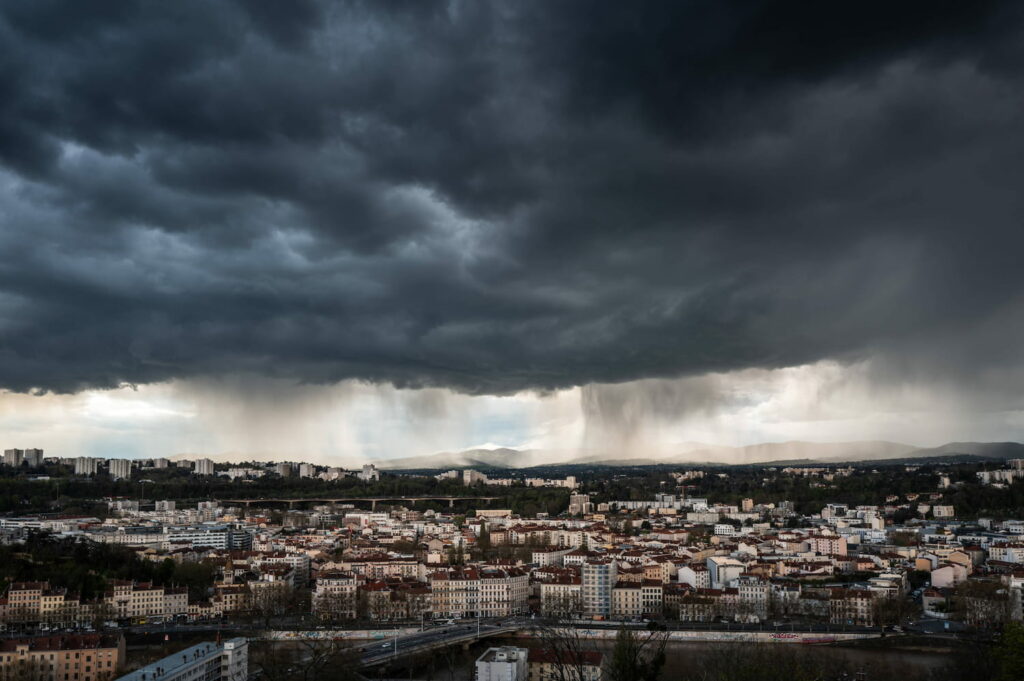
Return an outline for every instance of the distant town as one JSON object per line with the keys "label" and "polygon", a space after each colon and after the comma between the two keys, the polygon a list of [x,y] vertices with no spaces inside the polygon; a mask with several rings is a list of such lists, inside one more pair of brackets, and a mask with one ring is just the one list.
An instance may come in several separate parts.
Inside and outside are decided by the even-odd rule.
{"label": "distant town", "polygon": [[[41,656],[74,650],[86,657],[66,681],[101,681],[125,674],[134,681],[189,678],[189,664],[148,674],[127,659],[125,637],[226,631],[238,637],[198,646],[188,655],[223,657],[226,677],[247,669],[251,639],[346,640],[363,672],[441,647],[496,638],[504,645],[485,649],[477,663],[549,670],[561,663],[535,629],[555,626],[601,640],[625,630],[677,640],[831,643],[907,636],[990,637],[1021,620],[1024,577],[1024,459],[978,463],[874,464],[633,469],[515,470],[382,471],[370,463],[355,471],[300,462],[221,464],[209,460],[56,458],[38,449],[6,449],[0,485],[6,513],[0,519],[4,597],[0,602],[0,622],[9,652]],[[605,672],[600,648],[573,663],[587,663],[593,681]],[[360,637],[381,637],[386,630],[393,649],[357,647]],[[520,648],[499,637],[529,635],[535,646]],[[62,681],[60,667],[39,679]]]}

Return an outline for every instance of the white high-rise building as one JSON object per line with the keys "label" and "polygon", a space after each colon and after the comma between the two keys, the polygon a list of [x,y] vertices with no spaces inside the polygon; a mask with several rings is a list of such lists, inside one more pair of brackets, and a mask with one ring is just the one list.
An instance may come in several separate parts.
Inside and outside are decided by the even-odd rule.
{"label": "white high-rise building", "polygon": [[89,475],[96,474],[98,469],[99,459],[92,457],[77,457],[75,460],[75,475]]}
{"label": "white high-rise building", "polygon": [[293,473],[293,469],[292,464],[287,462],[279,463],[275,466],[275,472],[282,477],[291,477]]}
{"label": "white high-rise building", "polygon": [[128,459],[110,459],[108,463],[110,476],[116,479],[127,479],[131,477],[132,461]]}
{"label": "white high-rise building", "polygon": [[486,484],[489,481],[487,475],[478,471],[471,469],[467,469],[462,472],[463,484],[468,485],[472,485],[478,483]]}
{"label": "white high-rise building", "polygon": [[379,480],[379,472],[374,464],[364,464],[361,472],[357,474],[359,478],[364,481]]}
{"label": "white high-rise building", "polygon": [[23,454],[24,460],[28,466],[33,467],[42,465],[44,456],[43,454],[43,450],[38,448],[30,448],[24,450]]}
{"label": "white high-rise building", "polygon": [[157,458],[153,460],[153,467],[159,469],[165,469],[169,467],[169,460],[166,458]]}
{"label": "white high-rise building", "polygon": [[20,449],[8,449],[4,451],[3,460],[4,465],[12,467],[18,467],[21,465],[24,458],[24,452]]}
{"label": "white high-rise building", "polygon": [[201,475],[205,476],[214,475],[214,462],[209,459],[200,459],[194,462],[194,471],[196,475]]}
{"label": "white high-rise building", "polygon": [[617,565],[613,559],[592,559],[582,564],[582,597],[584,613],[589,616],[610,616],[612,608],[612,592],[617,580]]}
{"label": "white high-rise building", "polygon": [[310,478],[314,477],[316,473],[316,469],[314,465],[307,463],[302,463],[299,467],[299,477],[304,478]]}
{"label": "white high-rise building", "polygon": [[589,495],[583,494],[571,494],[568,511],[569,515],[580,515],[587,514],[592,512],[592,506]]}

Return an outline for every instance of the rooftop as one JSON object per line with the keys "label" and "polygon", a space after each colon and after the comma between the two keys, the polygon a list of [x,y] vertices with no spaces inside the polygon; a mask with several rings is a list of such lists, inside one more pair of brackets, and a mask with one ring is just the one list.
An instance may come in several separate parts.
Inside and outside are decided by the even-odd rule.
{"label": "rooftop", "polygon": [[221,644],[214,642],[206,642],[192,646],[120,677],[117,681],[152,681],[172,675],[185,668],[216,655],[225,647],[240,647],[246,644],[246,638],[232,638]]}

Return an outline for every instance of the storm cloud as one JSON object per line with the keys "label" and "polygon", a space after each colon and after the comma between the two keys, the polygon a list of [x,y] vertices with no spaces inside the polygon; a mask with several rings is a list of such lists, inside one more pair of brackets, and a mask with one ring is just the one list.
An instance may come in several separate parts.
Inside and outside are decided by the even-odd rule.
{"label": "storm cloud", "polygon": [[[822,362],[873,362],[882,381],[910,375],[958,381],[1015,375],[1024,362],[1024,205],[1024,27],[1018,3],[567,2],[38,2],[0,7],[0,387],[17,392],[58,392],[244,374],[302,383],[331,384],[348,379],[489,395]],[[629,398],[590,391],[587,403],[599,411]]]}

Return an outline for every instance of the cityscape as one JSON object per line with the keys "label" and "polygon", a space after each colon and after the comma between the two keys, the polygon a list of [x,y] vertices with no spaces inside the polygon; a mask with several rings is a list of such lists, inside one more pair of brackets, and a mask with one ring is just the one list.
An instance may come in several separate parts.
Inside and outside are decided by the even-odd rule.
{"label": "cityscape", "polygon": [[804,0],[173,0],[8,0],[0,15],[0,681],[1024,681],[1024,3],[1002,0],[811,3]]}
{"label": "cityscape", "polygon": [[[938,660],[910,667],[908,678],[936,678],[946,658],[990,644],[1021,621],[1024,583],[1024,458],[985,459],[970,455],[815,464],[687,467],[614,466],[434,471],[381,470],[371,463],[354,470],[297,462],[217,464],[210,460],[54,458],[41,449],[5,449],[2,486],[34,511],[0,516],[6,590],[0,605],[0,622],[16,673],[45,681],[102,679],[189,678],[195,668],[212,664],[232,680],[254,674],[298,678],[330,660],[368,678],[430,667],[429,678],[455,672],[485,679],[553,679],[572,673],[593,681],[604,678],[624,631],[660,654],[691,642],[752,645],[850,646],[864,659],[824,661],[855,674],[882,674],[887,662],[876,646],[943,649]],[[287,668],[267,647],[290,645]],[[476,661],[437,655],[452,645]],[[172,640],[192,646],[159,660]],[[48,673],[45,659],[55,649],[64,657]]]}

